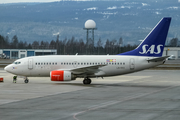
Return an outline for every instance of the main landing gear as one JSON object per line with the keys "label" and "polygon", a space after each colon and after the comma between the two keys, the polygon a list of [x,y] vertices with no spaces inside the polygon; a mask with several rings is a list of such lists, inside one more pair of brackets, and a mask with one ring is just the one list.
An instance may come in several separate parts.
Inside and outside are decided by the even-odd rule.
{"label": "main landing gear", "polygon": [[28,81],[30,80],[26,77],[24,81],[26,83],[30,82]]}
{"label": "main landing gear", "polygon": [[87,78],[86,77],[83,81],[83,84],[91,84],[91,79]]}

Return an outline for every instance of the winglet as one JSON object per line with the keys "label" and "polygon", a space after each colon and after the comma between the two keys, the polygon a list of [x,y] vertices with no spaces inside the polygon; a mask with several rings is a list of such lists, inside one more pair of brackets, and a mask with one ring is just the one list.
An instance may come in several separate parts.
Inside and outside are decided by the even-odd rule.
{"label": "winglet", "polygon": [[162,18],[159,22],[146,37],[137,48],[131,51],[120,54],[117,55],[125,55],[142,56],[146,56],[161,57],[163,52],[165,43],[169,28],[171,20],[171,17],[166,17]]}

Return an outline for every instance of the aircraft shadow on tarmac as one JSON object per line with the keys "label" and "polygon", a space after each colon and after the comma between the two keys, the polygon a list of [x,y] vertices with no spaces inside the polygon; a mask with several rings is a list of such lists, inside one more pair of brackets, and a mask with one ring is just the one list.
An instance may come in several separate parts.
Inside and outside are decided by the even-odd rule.
{"label": "aircraft shadow on tarmac", "polygon": [[127,84],[123,83],[117,83],[113,84],[115,83],[111,84],[105,84],[101,83],[100,85],[100,83],[96,83],[88,85],[85,85],[81,83],[52,83],[55,85],[69,85],[76,86],[91,87],[104,87],[108,86],[117,87],[136,87],[151,88],[166,88],[171,86],[166,86],[162,85],[164,86],[156,85],[140,85],[128,83]]}

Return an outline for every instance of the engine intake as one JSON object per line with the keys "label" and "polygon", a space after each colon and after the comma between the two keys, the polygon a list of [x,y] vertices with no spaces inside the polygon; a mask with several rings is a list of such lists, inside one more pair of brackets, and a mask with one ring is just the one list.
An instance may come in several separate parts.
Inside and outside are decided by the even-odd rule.
{"label": "engine intake", "polygon": [[62,71],[58,70],[60,71],[56,70],[58,71],[51,71],[50,73],[51,81],[68,81],[75,80],[76,79],[75,74],[74,76],[71,72],[67,71]]}

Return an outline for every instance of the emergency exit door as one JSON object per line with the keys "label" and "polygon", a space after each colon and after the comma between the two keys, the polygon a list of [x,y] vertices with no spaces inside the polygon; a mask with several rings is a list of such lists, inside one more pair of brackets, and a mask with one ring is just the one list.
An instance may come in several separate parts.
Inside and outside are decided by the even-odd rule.
{"label": "emergency exit door", "polygon": [[33,69],[33,60],[34,59],[30,58],[28,60],[28,69]]}

